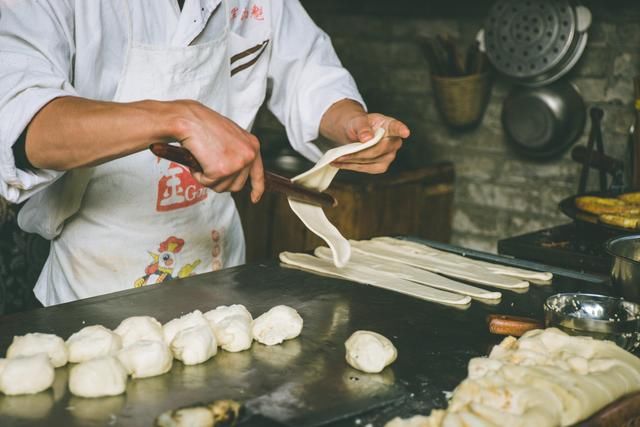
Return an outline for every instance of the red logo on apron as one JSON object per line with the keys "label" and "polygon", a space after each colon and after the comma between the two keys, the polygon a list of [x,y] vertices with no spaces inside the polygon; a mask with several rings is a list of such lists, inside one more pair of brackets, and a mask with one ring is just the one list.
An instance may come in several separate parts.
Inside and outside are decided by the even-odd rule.
{"label": "red logo on apron", "polygon": [[158,212],[170,211],[190,206],[195,204],[207,198],[207,189],[200,184],[193,178],[188,169],[171,161],[168,168],[158,182],[158,187],[157,204],[156,208]]}

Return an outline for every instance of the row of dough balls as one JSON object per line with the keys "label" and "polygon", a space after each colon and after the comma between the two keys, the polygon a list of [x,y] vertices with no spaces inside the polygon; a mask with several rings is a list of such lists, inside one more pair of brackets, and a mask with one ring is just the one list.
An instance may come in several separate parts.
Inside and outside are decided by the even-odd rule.
{"label": "row of dough balls", "polygon": [[32,333],[15,337],[6,354],[6,359],[0,359],[0,391],[8,395],[33,394],[48,389],[52,384],[55,376],[54,368],[63,367],[67,362],[78,363],[70,370],[69,389],[74,395],[85,397],[113,396],[124,393],[128,374],[135,378],[143,378],[164,374],[171,369],[174,358],[189,366],[205,362],[216,354],[218,346],[229,352],[237,352],[249,349],[254,339],[265,345],[275,345],[296,337],[302,332],[303,320],[294,308],[282,305],[274,307],[254,320],[244,305],[219,306],[205,313],[197,310],[167,322],[164,326],[151,316],[136,316],[125,319],[112,331],[100,325],[87,326],[69,337],[66,342],[54,334]]}

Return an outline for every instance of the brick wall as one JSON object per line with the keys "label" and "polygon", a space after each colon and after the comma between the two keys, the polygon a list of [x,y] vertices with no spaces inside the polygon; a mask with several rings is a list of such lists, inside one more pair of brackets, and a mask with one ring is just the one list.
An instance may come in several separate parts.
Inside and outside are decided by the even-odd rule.
{"label": "brick wall", "polygon": [[[569,221],[557,210],[557,203],[576,190],[579,166],[570,160],[569,155],[543,163],[527,160],[515,155],[505,143],[500,120],[502,102],[510,87],[502,78],[497,80],[482,124],[475,130],[466,132],[452,131],[444,126],[433,104],[428,66],[416,41],[421,37],[447,33],[458,37],[467,44],[476,36],[491,1],[452,1],[429,8],[423,0],[399,0],[392,2],[377,0],[302,0],[314,20],[332,37],[336,49],[345,66],[352,72],[371,111],[379,111],[403,119],[412,128],[412,135],[398,159],[399,167],[408,168],[443,159],[455,161],[457,174],[453,242],[473,248],[494,251],[498,239]],[[598,105],[605,111],[604,126],[605,151],[609,154],[622,159],[626,148],[628,127],[632,122],[632,77],[640,71],[640,1],[598,2],[585,2],[593,12],[594,18],[586,53],[568,77],[579,87],[588,106]],[[273,150],[286,138],[279,124],[267,113],[262,113],[254,131],[264,140],[266,150]],[[586,144],[589,122],[578,144]]]}

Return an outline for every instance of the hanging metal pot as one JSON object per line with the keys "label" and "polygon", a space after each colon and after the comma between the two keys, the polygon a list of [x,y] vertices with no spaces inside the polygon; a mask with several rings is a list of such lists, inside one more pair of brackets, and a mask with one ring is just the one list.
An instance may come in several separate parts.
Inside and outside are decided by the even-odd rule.
{"label": "hanging metal pot", "polygon": [[488,58],[496,70],[509,77],[518,83],[530,86],[541,86],[555,81],[567,73],[577,62],[584,51],[588,37],[587,30],[591,23],[591,12],[584,6],[574,6],[568,1],[534,0],[500,0],[493,5],[486,20],[484,29],[478,36],[485,50]]}
{"label": "hanging metal pot", "polygon": [[560,81],[544,87],[515,87],[503,102],[502,121],[508,141],[517,152],[529,158],[541,160],[548,159],[560,154],[569,148],[582,134],[586,120],[586,107],[580,94],[574,85],[565,81]]}

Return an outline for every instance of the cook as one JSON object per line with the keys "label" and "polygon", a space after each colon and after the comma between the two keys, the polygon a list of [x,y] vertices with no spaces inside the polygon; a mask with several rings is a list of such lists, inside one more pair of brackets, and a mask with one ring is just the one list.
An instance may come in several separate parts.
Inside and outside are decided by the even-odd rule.
{"label": "cook", "polygon": [[[387,138],[371,149],[337,160],[340,168],[379,174],[387,169],[410,130],[402,122],[383,115],[367,113],[354,81],[340,63],[326,34],[315,25],[297,0],[109,0],[86,2],[51,0],[0,0],[0,195],[15,203],[26,202],[17,218],[22,229],[39,234],[52,241],[50,253],[33,292],[45,306],[237,265],[244,262],[244,238],[239,218],[229,191],[238,191],[250,180],[252,201],[258,202],[265,187],[259,140],[249,132],[263,102],[285,126],[292,147],[313,161],[322,154],[313,142],[320,134],[338,144],[369,140],[376,128],[385,127]],[[191,173],[186,167],[158,158],[145,149],[152,143],[177,141],[192,152],[204,168],[202,173]]]}

